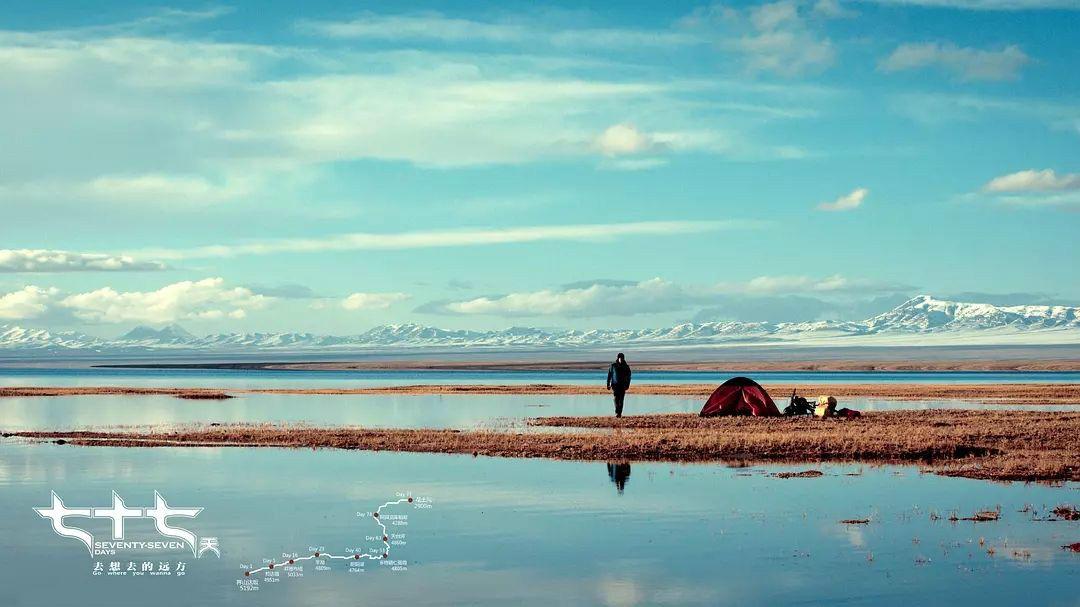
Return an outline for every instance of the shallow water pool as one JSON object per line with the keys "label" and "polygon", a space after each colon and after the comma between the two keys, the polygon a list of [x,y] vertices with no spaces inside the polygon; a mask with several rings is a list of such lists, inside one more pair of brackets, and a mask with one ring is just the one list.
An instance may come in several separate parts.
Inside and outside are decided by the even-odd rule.
{"label": "shallow water pool", "polygon": [[[1059,547],[1080,539],[1080,522],[1038,522],[1054,504],[1077,501],[1077,486],[1005,484],[922,475],[907,467],[823,466],[821,478],[780,479],[769,474],[803,467],[750,467],[496,459],[446,455],[234,448],[89,448],[0,440],[0,488],[6,515],[0,518],[0,581],[5,605],[229,605],[290,606],[301,604],[502,605],[756,605],[760,604],[953,605],[1074,605],[1080,585],[1080,557]],[[195,519],[169,519],[203,538],[215,538],[220,558],[209,552],[195,559],[188,549],[127,549],[94,557],[78,540],[57,536],[32,508],[49,505],[52,490],[69,506],[109,506],[113,490],[132,508],[151,506],[157,490],[172,507],[204,507]],[[408,515],[386,561],[321,560],[284,567],[285,559],[314,551],[347,554],[379,546],[370,511],[406,494],[431,508],[394,505],[383,510],[384,517]],[[168,566],[172,574],[135,577],[93,574],[97,562],[106,574],[115,562],[119,569]],[[111,520],[75,517],[64,520],[108,541]],[[157,540],[151,520],[127,519],[126,540]],[[1000,509],[996,522],[948,521],[949,514],[968,515],[979,509]],[[278,569],[244,577],[243,572],[274,560]],[[869,524],[842,524],[841,519],[869,519]]]}

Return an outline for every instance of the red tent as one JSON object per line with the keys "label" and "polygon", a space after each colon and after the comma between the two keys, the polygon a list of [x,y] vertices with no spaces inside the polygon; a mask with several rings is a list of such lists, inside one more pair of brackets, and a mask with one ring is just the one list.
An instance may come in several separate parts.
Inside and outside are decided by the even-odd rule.
{"label": "red tent", "polygon": [[775,404],[764,388],[751,379],[744,377],[735,377],[725,382],[715,390],[706,402],[700,413],[704,417],[731,415],[775,416],[779,416],[780,412]]}

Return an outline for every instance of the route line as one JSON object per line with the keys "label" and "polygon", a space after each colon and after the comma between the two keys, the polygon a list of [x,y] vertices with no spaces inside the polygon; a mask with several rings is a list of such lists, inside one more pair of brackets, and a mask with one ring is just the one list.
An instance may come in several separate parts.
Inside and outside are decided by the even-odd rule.
{"label": "route line", "polygon": [[[412,496],[384,503],[373,512],[372,517],[382,530],[382,540],[384,544],[384,551],[380,556],[368,553],[356,553],[350,556],[344,555],[338,555],[317,551],[307,556],[288,559],[285,564],[293,564],[297,562],[320,558],[339,560],[359,560],[364,559],[379,560],[388,558],[391,546],[389,542],[389,536],[386,525],[380,519],[381,510],[389,506],[413,502]],[[258,568],[245,571],[244,575],[249,576],[264,571],[274,569],[276,564],[272,560],[268,565]]]}

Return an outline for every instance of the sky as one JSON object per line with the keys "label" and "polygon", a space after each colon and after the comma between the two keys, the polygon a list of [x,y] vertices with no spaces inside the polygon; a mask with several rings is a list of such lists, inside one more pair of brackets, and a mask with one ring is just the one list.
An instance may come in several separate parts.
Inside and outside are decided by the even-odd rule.
{"label": "sky", "polygon": [[1080,0],[782,0],[770,3],[620,2],[199,3],[35,2],[13,0],[0,19],[0,323],[114,336],[136,325],[180,324],[192,332],[285,331],[349,334],[387,323],[419,323],[447,328],[554,327],[658,327],[686,321],[860,319],[919,294],[1001,304],[1080,304],[1080,40]]}

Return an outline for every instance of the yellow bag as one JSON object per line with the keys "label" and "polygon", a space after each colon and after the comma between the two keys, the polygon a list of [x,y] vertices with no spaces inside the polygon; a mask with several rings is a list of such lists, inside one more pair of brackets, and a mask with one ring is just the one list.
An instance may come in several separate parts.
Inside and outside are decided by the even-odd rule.
{"label": "yellow bag", "polygon": [[817,404],[814,411],[814,416],[823,418],[827,417],[831,417],[835,414],[835,410],[838,403],[837,398],[830,396],[823,395],[818,397]]}

